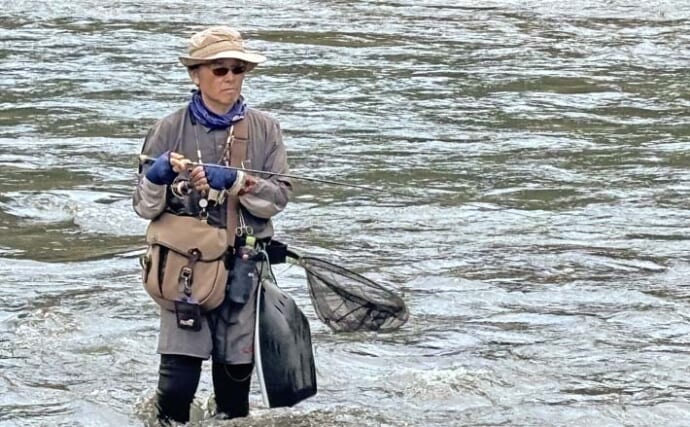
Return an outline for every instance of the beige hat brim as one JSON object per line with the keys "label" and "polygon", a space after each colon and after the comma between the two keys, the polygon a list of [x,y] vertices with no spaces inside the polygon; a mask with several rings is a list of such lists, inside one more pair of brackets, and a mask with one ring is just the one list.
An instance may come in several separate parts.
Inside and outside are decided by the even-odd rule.
{"label": "beige hat brim", "polygon": [[249,70],[253,69],[256,65],[265,61],[266,57],[260,54],[252,52],[246,52],[232,50],[230,51],[224,51],[202,58],[198,58],[187,56],[180,56],[179,59],[182,64],[188,67],[207,63],[219,59],[237,59],[246,62],[250,64]]}

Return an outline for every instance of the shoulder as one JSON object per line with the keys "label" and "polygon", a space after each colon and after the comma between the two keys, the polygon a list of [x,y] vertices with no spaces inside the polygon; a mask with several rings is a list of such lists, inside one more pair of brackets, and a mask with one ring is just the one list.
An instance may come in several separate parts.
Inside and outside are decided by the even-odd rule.
{"label": "shoulder", "polygon": [[162,118],[155,122],[150,131],[150,133],[155,133],[166,132],[170,130],[179,126],[181,122],[185,120],[187,115],[187,106],[184,106]]}
{"label": "shoulder", "polygon": [[146,135],[144,141],[144,151],[161,152],[171,148],[177,141],[177,135],[181,126],[182,121],[186,119],[186,107],[178,109],[176,112],[171,113],[155,122]]}
{"label": "shoulder", "polygon": [[259,143],[263,139],[264,143],[271,144],[282,141],[281,129],[278,120],[269,114],[260,110],[249,108],[246,115],[249,126],[249,134],[251,139]]}
{"label": "shoulder", "polygon": [[266,112],[250,107],[247,111],[246,118],[253,124],[257,126],[269,128],[275,127],[279,127],[279,123],[278,120]]}

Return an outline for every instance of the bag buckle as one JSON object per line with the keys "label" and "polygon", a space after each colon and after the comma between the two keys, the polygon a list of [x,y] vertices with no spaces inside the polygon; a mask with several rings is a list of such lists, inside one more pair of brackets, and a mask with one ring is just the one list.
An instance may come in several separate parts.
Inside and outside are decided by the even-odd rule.
{"label": "bag buckle", "polygon": [[181,269],[179,277],[179,282],[182,288],[180,291],[183,291],[186,296],[191,296],[191,289],[193,277],[193,265],[200,260],[202,255],[198,248],[194,248],[189,251],[189,263]]}
{"label": "bag buckle", "polygon": [[193,271],[190,267],[186,266],[181,269],[179,277],[179,282],[182,288],[183,289],[179,289],[184,292],[185,295],[190,296],[191,294],[191,287],[192,283]]}
{"label": "bag buckle", "polygon": [[191,264],[193,264],[199,261],[200,260],[202,255],[199,249],[195,248],[188,251],[189,255],[190,255],[189,259]]}

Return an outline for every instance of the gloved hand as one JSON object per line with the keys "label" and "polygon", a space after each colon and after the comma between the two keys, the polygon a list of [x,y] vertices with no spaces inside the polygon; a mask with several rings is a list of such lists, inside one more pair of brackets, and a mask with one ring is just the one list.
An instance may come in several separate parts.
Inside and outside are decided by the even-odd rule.
{"label": "gloved hand", "polygon": [[173,169],[170,160],[170,152],[168,151],[160,155],[146,173],[146,178],[153,183],[157,185],[168,185],[172,184],[177,174]]}
{"label": "gloved hand", "polygon": [[237,178],[237,170],[232,169],[204,166],[204,171],[209,187],[216,190],[226,190],[232,187]]}

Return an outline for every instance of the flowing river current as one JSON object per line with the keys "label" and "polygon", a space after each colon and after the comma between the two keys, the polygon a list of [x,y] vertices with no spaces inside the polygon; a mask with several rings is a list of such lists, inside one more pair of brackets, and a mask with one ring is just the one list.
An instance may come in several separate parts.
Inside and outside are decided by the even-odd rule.
{"label": "flowing river current", "polygon": [[157,377],[157,307],[140,285],[138,256],[146,224],[131,209],[137,155],[147,131],[158,119],[185,104],[193,86],[177,60],[192,33],[210,24],[228,24],[243,30],[249,46],[270,58],[247,77],[244,92],[251,106],[267,111],[281,121],[292,173],[389,189],[389,194],[298,181],[293,201],[276,219],[276,238],[398,289],[412,313],[405,327],[391,333],[334,333],[318,321],[310,302],[304,271],[293,265],[274,266],[280,285],[292,295],[311,321],[319,394],[291,409],[266,410],[254,381],[250,418],[228,422],[209,418],[210,370],[206,365],[192,414],[194,426],[684,426],[690,421],[690,234],[690,1],[556,0],[519,1],[413,0],[184,1],[0,0],[0,426],[136,426],[151,422]]}

